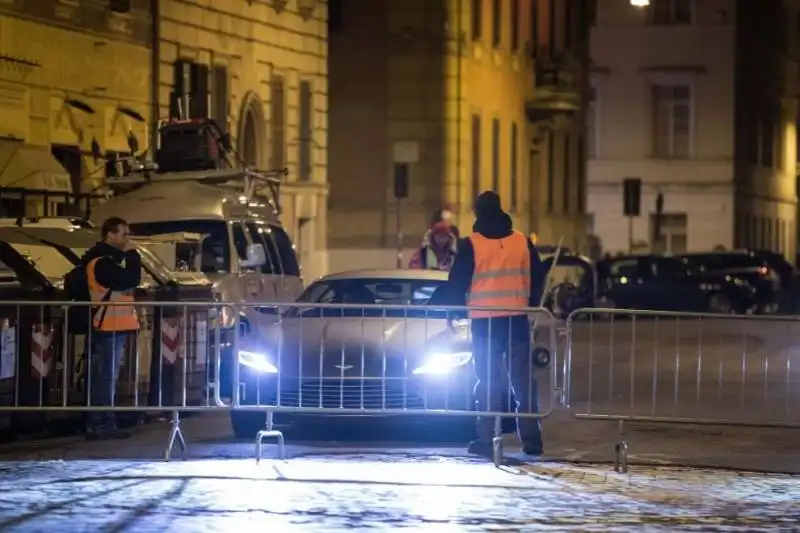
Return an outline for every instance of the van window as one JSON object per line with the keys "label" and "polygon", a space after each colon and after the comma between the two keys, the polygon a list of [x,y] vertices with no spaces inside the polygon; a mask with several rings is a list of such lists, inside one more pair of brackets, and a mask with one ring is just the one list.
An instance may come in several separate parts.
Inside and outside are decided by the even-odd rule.
{"label": "van window", "polygon": [[248,241],[241,223],[239,222],[234,222],[231,224],[233,235],[233,239],[235,248],[240,259],[244,260],[247,259],[247,249]]}
{"label": "van window", "polygon": [[293,276],[299,276],[300,272],[294,249],[288,234],[282,228],[276,227],[272,227],[272,235],[278,250],[280,256],[282,268],[284,275]]}
{"label": "van window", "polygon": [[[203,240],[201,260],[201,272],[211,274],[229,272],[231,263],[230,243],[227,222],[220,220],[182,220],[131,224],[131,230],[136,235],[149,236],[183,232],[203,234],[207,237]],[[195,249],[194,245],[190,246],[179,246],[179,261],[188,265],[194,265],[194,257],[185,257],[185,251]]]}
{"label": "van window", "polygon": [[251,235],[253,242],[262,244],[264,247],[267,261],[262,267],[261,271],[265,274],[281,274],[280,264],[280,260],[274,243],[272,239],[267,237],[266,232],[266,226],[257,224],[253,222],[247,222],[247,227]]}

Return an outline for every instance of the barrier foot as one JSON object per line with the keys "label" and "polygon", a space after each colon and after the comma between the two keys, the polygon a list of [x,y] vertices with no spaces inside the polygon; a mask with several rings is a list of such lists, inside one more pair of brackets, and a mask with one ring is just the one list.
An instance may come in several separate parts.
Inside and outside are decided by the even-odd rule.
{"label": "barrier foot", "polygon": [[628,473],[628,445],[626,441],[622,440],[615,444],[615,459],[614,468],[615,472],[622,473]]}
{"label": "barrier foot", "polygon": [[284,436],[282,432],[274,429],[273,416],[273,412],[268,411],[267,414],[265,429],[258,432],[255,439],[255,445],[256,463],[259,464],[262,457],[262,451],[263,439],[268,438],[275,438],[277,441],[279,452],[279,456],[282,461],[286,461]]}
{"label": "barrier foot", "polygon": [[618,423],[618,439],[615,445],[615,456],[614,471],[620,473],[628,473],[628,445],[625,439],[625,422],[621,419]]}
{"label": "barrier foot", "polygon": [[492,440],[492,456],[493,464],[497,467],[503,466],[503,449],[502,426],[502,417],[495,417],[494,437]]}
{"label": "barrier foot", "polygon": [[182,458],[186,460],[186,445],[180,425],[180,417],[178,411],[173,411],[170,424],[170,433],[166,449],[164,458],[166,462],[170,462],[172,451],[176,442],[176,440],[181,450]]}

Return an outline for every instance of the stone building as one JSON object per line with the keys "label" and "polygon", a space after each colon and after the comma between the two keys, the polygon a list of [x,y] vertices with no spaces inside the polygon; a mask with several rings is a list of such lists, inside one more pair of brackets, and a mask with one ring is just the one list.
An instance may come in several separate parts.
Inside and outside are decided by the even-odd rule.
{"label": "stone building", "polygon": [[[0,186],[66,192],[91,190],[103,181],[105,154],[129,151],[129,139],[147,145],[148,125],[152,122],[150,79],[152,60],[152,23],[147,2],[110,2],[67,0],[43,0],[37,1],[7,0],[0,3]],[[4,215],[43,214],[46,208],[41,197],[31,197],[23,207],[20,195],[7,194],[1,199]],[[47,201],[47,213],[60,213],[65,198],[54,197]]]}
{"label": "stone building", "polygon": [[209,93],[209,102],[199,109],[227,127],[244,162],[264,169],[289,167],[288,182],[281,189],[282,219],[294,241],[307,280],[327,272],[326,238],[327,224],[327,3],[317,0],[286,0],[252,1],[239,0],[197,1],[160,0],[157,14],[160,63],[156,73],[160,116],[168,116],[171,92],[177,87],[188,93]]}
{"label": "stone building", "polygon": [[[800,2],[793,0],[650,0],[648,7],[637,7],[629,0],[605,0],[598,3],[597,19],[591,31],[592,78],[591,83],[593,97],[589,114],[589,208],[594,230],[609,252],[628,251],[628,220],[623,214],[622,178],[642,178],[641,215],[632,219],[632,242],[641,249],[674,252],[711,250],[717,247],[748,247],[775,250],[794,260],[796,248],[797,100]],[[654,233],[657,194],[664,199],[659,236]]]}
{"label": "stone building", "polygon": [[[158,121],[169,117],[170,93],[202,94],[187,111],[194,116],[211,116],[230,131],[243,162],[263,169],[289,167],[289,176],[282,190],[283,220],[295,242],[307,278],[327,271],[326,239],[327,177],[327,6],[323,0],[217,1],[185,0],[4,0],[0,2],[0,186],[68,192],[92,190],[102,185],[106,171],[105,156],[128,152],[132,144],[143,151],[153,144]],[[19,200],[4,198],[9,214],[20,214]],[[27,214],[44,213],[43,205],[31,200]],[[57,213],[61,199],[53,199],[48,213]]]}
{"label": "stone building", "polygon": [[[410,249],[418,245],[435,209],[450,204],[464,233],[472,228],[472,199],[482,190],[493,189],[500,193],[518,228],[538,235],[540,241],[556,243],[561,237],[568,246],[580,248],[584,245],[585,214],[585,154],[583,105],[587,77],[589,1],[579,0],[335,0],[330,2],[330,202],[329,245],[333,270],[354,265],[395,266],[398,242],[407,262]],[[394,199],[393,164],[399,158],[409,161],[409,197],[399,202]]]}

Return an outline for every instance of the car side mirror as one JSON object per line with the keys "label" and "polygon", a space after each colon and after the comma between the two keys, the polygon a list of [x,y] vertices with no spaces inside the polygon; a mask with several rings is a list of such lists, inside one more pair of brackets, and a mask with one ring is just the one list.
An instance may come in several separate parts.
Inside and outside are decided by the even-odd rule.
{"label": "car side mirror", "polygon": [[266,253],[263,245],[259,243],[254,244],[249,244],[246,249],[246,259],[240,261],[240,266],[243,268],[257,268],[266,264]]}

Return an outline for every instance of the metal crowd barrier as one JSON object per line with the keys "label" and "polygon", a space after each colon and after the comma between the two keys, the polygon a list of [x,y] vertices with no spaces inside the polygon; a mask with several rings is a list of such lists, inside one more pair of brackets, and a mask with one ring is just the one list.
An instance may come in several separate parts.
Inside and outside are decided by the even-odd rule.
{"label": "metal crowd barrier", "polygon": [[570,314],[567,320],[567,344],[563,367],[564,387],[567,407],[576,419],[617,421],[619,430],[615,450],[615,470],[626,472],[628,447],[625,437],[625,424],[631,422],[762,427],[800,427],[800,389],[797,385],[800,374],[800,317],[719,315],[610,309],[579,309]]}
{"label": "metal crowd barrier", "polygon": [[[88,413],[107,412],[119,415],[169,411],[171,416],[170,435],[164,459],[169,460],[176,443],[184,453],[186,446],[180,424],[182,412],[229,410],[234,425],[248,422],[248,412],[264,415],[253,429],[258,460],[264,438],[276,438],[283,457],[283,434],[274,427],[274,414],[296,417],[361,416],[478,416],[493,419],[494,431],[493,451],[496,464],[502,460],[501,421],[520,407],[519,417],[539,419],[549,416],[562,392],[557,373],[556,319],[544,308],[527,309],[527,318],[515,323],[492,318],[487,329],[473,338],[466,307],[390,306],[351,304],[254,304],[260,313],[245,313],[246,305],[202,302],[136,302],[141,329],[136,334],[118,336],[122,352],[112,371],[119,376],[114,396],[100,372],[110,373],[108,350],[95,353],[101,339],[97,334],[82,335],[75,333],[75,307],[89,315],[90,305],[71,302],[0,302],[0,428],[4,417],[15,432],[65,418],[78,425]],[[485,386],[473,395],[476,373]],[[259,324],[251,324],[245,316],[261,316]],[[534,343],[525,342],[533,331]],[[481,310],[508,311],[496,307]]]}

